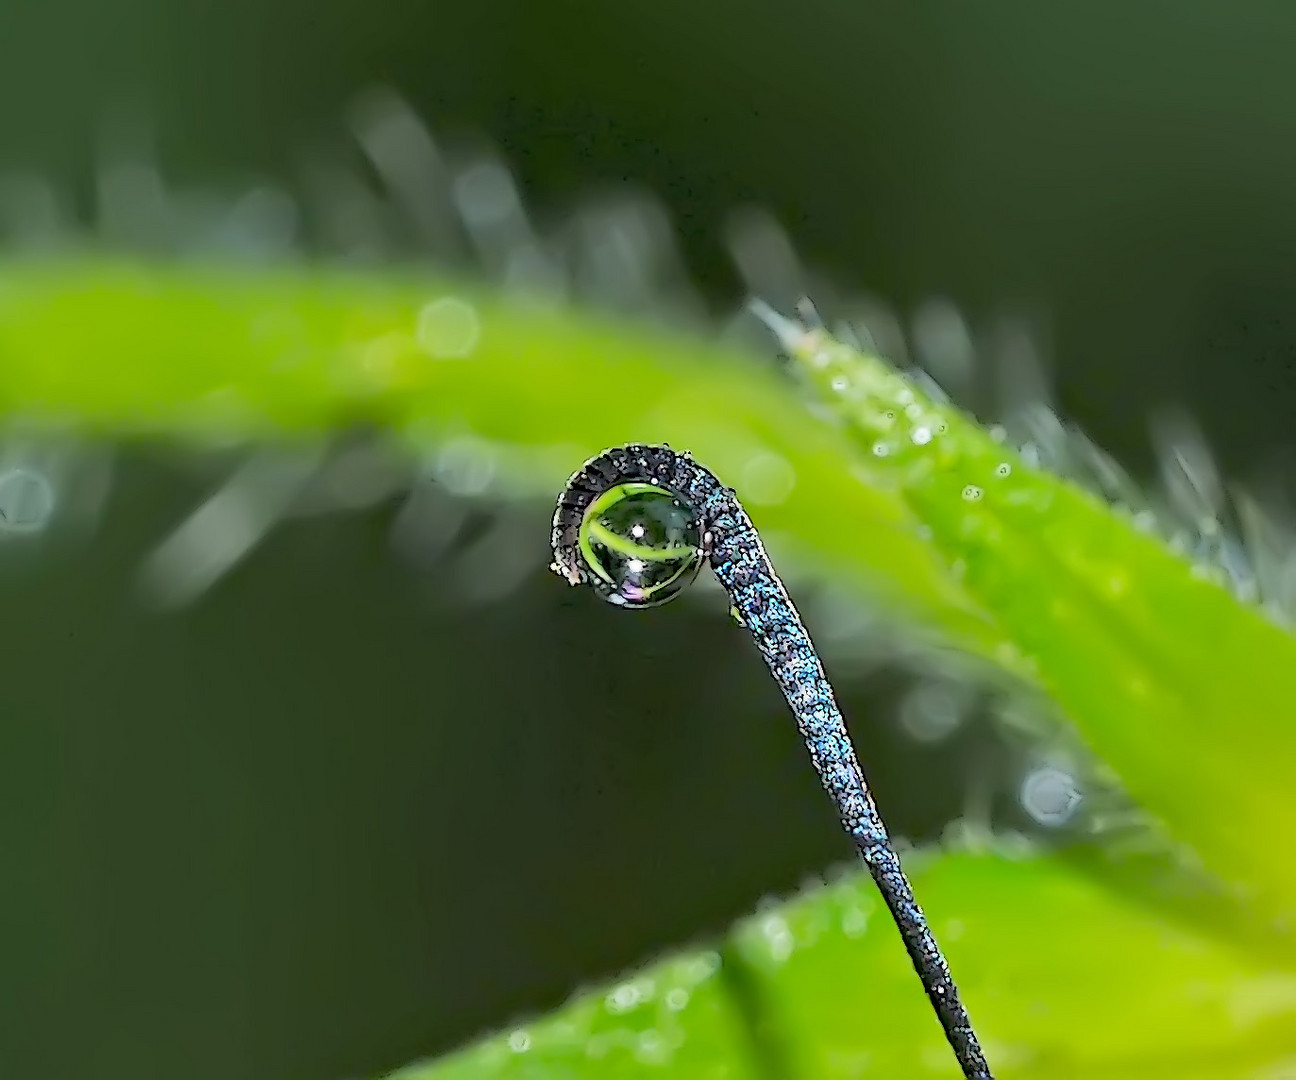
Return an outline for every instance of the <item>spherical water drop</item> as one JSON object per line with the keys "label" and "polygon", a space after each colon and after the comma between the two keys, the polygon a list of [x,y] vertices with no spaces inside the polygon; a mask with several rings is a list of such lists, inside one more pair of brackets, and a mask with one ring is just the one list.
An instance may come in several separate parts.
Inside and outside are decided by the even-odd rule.
{"label": "spherical water drop", "polygon": [[25,467],[17,467],[0,474],[0,531],[29,533],[43,530],[54,511],[55,499],[54,489],[44,474]]}
{"label": "spherical water drop", "polygon": [[480,322],[476,309],[469,303],[455,296],[444,296],[425,305],[419,315],[416,334],[418,342],[429,355],[436,359],[458,359],[472,355],[480,334]]}
{"label": "spherical water drop", "polygon": [[627,483],[613,487],[598,497],[586,513],[579,532],[580,550],[592,574],[591,583],[606,600],[619,606],[646,607],[663,603],[677,596],[695,577],[702,563],[702,541],[700,520],[692,507],[668,490],[647,483]]}
{"label": "spherical water drop", "polygon": [[791,956],[795,943],[791,930],[786,921],[778,915],[769,915],[762,921],[762,931],[771,956],[776,962],[783,962]]}
{"label": "spherical water drop", "polygon": [[687,1005],[689,998],[689,991],[682,987],[675,987],[666,993],[664,1000],[667,1008],[672,1011],[680,1011]]}
{"label": "spherical water drop", "polygon": [[883,441],[878,441],[873,444],[872,451],[875,457],[887,457],[890,452],[890,448],[889,444]]}
{"label": "spherical water drop", "polygon": [[911,437],[913,442],[917,445],[925,445],[931,442],[932,437],[932,433],[930,428],[926,426],[919,426],[913,430]]}
{"label": "spherical water drop", "polygon": [[951,734],[962,723],[968,704],[967,695],[951,685],[930,683],[917,686],[906,695],[899,709],[899,723],[906,733],[920,742],[937,742]]}
{"label": "spherical water drop", "polygon": [[1055,827],[1064,824],[1073,814],[1082,798],[1074,777],[1064,770],[1051,766],[1046,766],[1028,773],[1022,784],[1020,794],[1020,802],[1028,814],[1041,824]]}
{"label": "spherical water drop", "polygon": [[746,501],[759,505],[777,505],[784,502],[796,485],[796,473],[793,467],[783,456],[771,451],[760,451],[747,461],[741,474],[743,496]]}
{"label": "spherical water drop", "polygon": [[627,1012],[639,1005],[642,999],[639,989],[634,983],[624,983],[613,989],[605,998],[605,1005],[608,1011],[619,1014]]}
{"label": "spherical water drop", "polygon": [[983,494],[982,489],[978,486],[969,484],[962,490],[962,498],[966,501],[972,502],[980,500]]}
{"label": "spherical water drop", "polygon": [[1002,478],[1009,476],[1012,470],[1011,465],[1007,462],[1002,462],[995,468],[995,476]]}

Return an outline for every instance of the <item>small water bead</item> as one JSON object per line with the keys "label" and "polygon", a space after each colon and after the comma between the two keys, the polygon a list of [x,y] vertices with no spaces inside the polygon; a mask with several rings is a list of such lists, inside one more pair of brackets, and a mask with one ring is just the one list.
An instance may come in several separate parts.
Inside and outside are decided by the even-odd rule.
{"label": "small water bead", "polygon": [[932,437],[932,433],[930,428],[926,426],[919,426],[914,429],[912,433],[911,438],[915,445],[921,446],[930,443]]}
{"label": "small water bead", "polygon": [[633,981],[619,985],[605,997],[605,1006],[609,1012],[620,1014],[630,1011],[639,1005],[643,999],[643,995],[639,987]]}
{"label": "small water bead", "polygon": [[26,467],[17,467],[0,474],[0,531],[15,533],[32,533],[41,531],[48,523],[53,513],[56,500],[54,489],[47,477],[42,473]]}
{"label": "small water bead", "polygon": [[746,501],[759,505],[778,505],[784,502],[795,487],[797,479],[795,469],[783,456],[771,451],[760,451],[752,456],[745,465],[742,472],[742,488]]}
{"label": "small water bead", "polygon": [[627,483],[613,487],[598,497],[586,513],[579,532],[579,548],[592,574],[591,583],[605,600],[620,606],[641,608],[661,604],[677,596],[695,578],[703,561],[701,521],[692,507],[668,490],[649,483]]}
{"label": "small water bead", "polygon": [[972,502],[979,501],[983,495],[983,491],[979,486],[970,484],[965,486],[962,492],[962,498],[966,501]]}
{"label": "small water bead", "polygon": [[1034,820],[1043,825],[1056,827],[1065,823],[1071,818],[1083,797],[1074,776],[1063,770],[1053,766],[1045,766],[1030,772],[1023,781],[1019,796],[1022,807]]}
{"label": "small water bead", "polygon": [[416,332],[417,341],[427,354],[436,359],[460,359],[470,356],[475,350],[480,334],[480,321],[476,309],[466,301],[454,296],[444,296],[425,305],[419,314]]}
{"label": "small water bead", "polygon": [[1010,475],[1012,470],[1011,465],[1007,462],[1002,462],[995,468],[995,474],[997,477],[1004,478]]}
{"label": "small water bead", "polygon": [[675,987],[667,992],[664,997],[664,1001],[667,1008],[672,1011],[680,1011],[687,1005],[690,995],[688,990],[682,987]]}
{"label": "small water bead", "polygon": [[877,457],[884,457],[889,455],[890,451],[890,445],[883,441],[878,441],[873,444],[872,453]]}
{"label": "small water bead", "polygon": [[777,915],[770,915],[763,920],[761,928],[771,957],[777,962],[783,962],[791,956],[795,943],[791,930],[785,919]]}

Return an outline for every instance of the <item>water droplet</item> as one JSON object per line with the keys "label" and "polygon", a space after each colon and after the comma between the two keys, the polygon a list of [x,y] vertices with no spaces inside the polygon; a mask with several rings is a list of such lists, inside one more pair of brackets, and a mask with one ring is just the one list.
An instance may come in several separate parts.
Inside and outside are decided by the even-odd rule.
{"label": "water droplet", "polygon": [[890,452],[890,448],[889,444],[883,441],[874,442],[872,449],[874,456],[879,457],[886,457]]}
{"label": "water droplet", "polygon": [[628,1012],[636,1007],[641,1002],[641,994],[639,988],[633,983],[623,983],[612,990],[605,998],[605,1004],[608,1011],[617,1014]]}
{"label": "water droplet", "polygon": [[496,470],[495,453],[490,443],[468,436],[449,441],[441,450],[436,459],[434,469],[436,477],[451,494],[466,496],[480,495],[488,489],[494,479]]}
{"label": "water droplet", "polygon": [[849,387],[849,380],[843,375],[837,375],[831,381],[832,389],[837,392],[844,392]]}
{"label": "water droplet", "polygon": [[995,476],[1002,478],[1009,476],[1012,470],[1011,465],[1007,462],[1002,462],[995,468]]}
{"label": "water droplet", "polygon": [[790,929],[785,919],[778,915],[769,915],[762,922],[762,931],[769,949],[771,957],[778,962],[786,961],[791,955],[795,943]]}
{"label": "water droplet", "polygon": [[924,426],[919,426],[912,431],[911,439],[917,445],[925,445],[931,442],[932,436],[931,428]]}
{"label": "water droplet", "polygon": [[681,1011],[687,1004],[690,996],[688,990],[682,987],[675,987],[666,993],[664,997],[665,1004],[668,1009],[672,1011]]}
{"label": "water droplet", "polygon": [[586,513],[579,534],[580,550],[592,574],[591,583],[607,601],[621,606],[644,607],[661,604],[675,597],[694,579],[702,563],[700,521],[693,508],[666,489],[643,483],[628,483],[613,487],[597,498]]}
{"label": "water droplet", "polygon": [[1070,773],[1053,766],[1045,766],[1030,772],[1023,781],[1019,796],[1022,806],[1031,817],[1041,824],[1054,827],[1062,825],[1072,816],[1083,797],[1074,778]]}
{"label": "water droplet", "polygon": [[784,457],[771,451],[761,451],[750,458],[744,466],[741,477],[743,497],[745,501],[758,505],[778,505],[784,502],[796,485],[796,474],[794,468]]}
{"label": "water droplet", "polygon": [[913,738],[923,742],[936,742],[946,737],[956,729],[962,721],[967,704],[967,696],[953,686],[941,683],[925,683],[916,687],[905,696],[899,711],[899,723],[903,730]]}
{"label": "water droplet", "polygon": [[508,1037],[508,1044],[511,1050],[516,1053],[522,1053],[528,1051],[531,1046],[531,1037],[527,1031],[519,1029],[510,1033]]}
{"label": "water droplet", "polygon": [[655,1029],[649,1029],[640,1033],[637,1041],[636,1056],[639,1060],[647,1064],[663,1064],[669,1057],[669,1049],[662,1037]]}
{"label": "water droplet", "polygon": [[719,972],[721,965],[721,959],[718,952],[711,950],[689,960],[685,976],[694,983],[700,983]]}
{"label": "water droplet", "polygon": [[857,938],[862,936],[866,933],[869,922],[869,911],[857,905],[851,905],[841,912],[841,928],[844,935],[849,938]]}
{"label": "water droplet", "polygon": [[965,486],[962,492],[962,498],[966,501],[972,502],[980,500],[983,495],[983,490],[978,486],[969,484]]}
{"label": "water droplet", "polygon": [[467,357],[474,351],[480,334],[480,321],[475,307],[458,297],[444,296],[424,306],[419,315],[416,336],[421,347],[434,359],[455,359]]}
{"label": "water droplet", "polygon": [[0,474],[0,531],[15,533],[31,533],[41,531],[47,524],[53,512],[55,501],[54,489],[44,474],[25,467],[17,467]]}

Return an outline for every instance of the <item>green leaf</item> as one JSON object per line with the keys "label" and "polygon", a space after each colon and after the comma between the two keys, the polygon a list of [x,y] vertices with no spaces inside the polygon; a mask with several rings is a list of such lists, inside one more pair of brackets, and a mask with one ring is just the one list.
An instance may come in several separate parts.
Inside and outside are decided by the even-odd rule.
{"label": "green leaf", "polygon": [[[1296,973],[1273,969],[1214,940],[1170,927],[1144,907],[1128,903],[1053,860],[962,853],[915,867],[915,887],[943,943],[991,1062],[1000,1080],[1132,1080],[1160,1076],[1221,1080],[1276,1076],[1296,1060]],[[436,1080],[666,1076],[814,1080],[867,1076],[954,1078],[959,1072],[868,875],[854,873],[740,922],[719,949],[689,953],[654,964],[612,986],[582,994],[551,1015],[498,1034],[443,1060],[401,1070],[391,1080]]]}
{"label": "green leaf", "polygon": [[[1263,919],[1291,911],[1296,864],[1284,842],[1296,814],[1285,794],[1296,654],[1292,639],[1130,522],[1064,481],[1028,467],[963,415],[928,400],[883,363],[813,334],[793,339],[792,357],[844,422],[834,427],[791,405],[785,378],[734,350],[653,328],[411,274],[51,261],[0,266],[0,413],[55,430],[231,443],[316,441],[345,426],[378,428],[450,482],[454,463],[469,460],[493,497],[551,499],[574,466],[607,446],[639,439],[689,448],[739,490],[781,565],[808,567],[843,591],[862,587],[908,623],[1050,692],[1132,790],[1224,879],[1247,887]],[[1245,1076],[1292,1054],[1289,975],[1269,971],[1237,911],[1217,905],[1204,916],[1168,903],[1123,901],[1120,874],[1084,873],[1053,863],[960,858],[928,868],[917,883],[1004,1076]],[[656,970],[654,986],[688,990],[690,1007],[645,1027],[673,1046],[674,1075],[847,1075],[869,1053],[879,1075],[950,1075],[948,1056],[894,933],[880,917],[852,938],[840,888],[853,890],[850,911],[872,910],[871,884],[856,879],[783,910],[796,948],[783,964],[762,960],[763,923],[744,924],[725,944],[717,973],[684,956]],[[500,1059],[513,1069],[534,1062],[542,1075],[607,1076],[647,1069],[662,1041],[624,1040],[628,1014],[611,1016],[600,993],[531,1028],[526,1052],[497,1039],[443,1065]],[[1272,953],[1291,969],[1289,934]],[[951,941],[949,919],[963,920],[964,932]]]}
{"label": "green leaf", "polygon": [[[1000,636],[914,532],[910,512],[894,492],[871,488],[851,479],[847,440],[789,403],[785,381],[737,350],[663,330],[421,276],[302,269],[265,270],[52,261],[0,265],[0,413],[119,436],[153,435],[214,440],[308,438],[348,425],[377,425],[420,456],[452,452],[482,459],[500,497],[532,496],[550,502],[577,464],[608,447],[630,441],[663,441],[693,451],[732,483],[754,488],[748,501],[763,530],[804,559],[874,593],[895,609],[972,651],[989,655]],[[773,472],[776,483],[753,484]]]}
{"label": "green leaf", "polygon": [[1296,736],[1291,717],[1296,701],[1296,638],[1222,587],[1222,574],[1188,560],[1136,526],[1135,521],[1053,473],[1034,468],[955,408],[935,402],[893,368],[819,332],[784,328],[784,342],[799,373],[841,419],[868,456],[875,485],[897,492],[925,527],[931,546],[1011,642],[1011,652],[1079,727],[1098,756],[1117,772],[1132,794],[1196,851],[1211,871],[1284,926],[1296,921],[1296,862],[1287,839],[1296,833],[1296,803],[1289,797]]}

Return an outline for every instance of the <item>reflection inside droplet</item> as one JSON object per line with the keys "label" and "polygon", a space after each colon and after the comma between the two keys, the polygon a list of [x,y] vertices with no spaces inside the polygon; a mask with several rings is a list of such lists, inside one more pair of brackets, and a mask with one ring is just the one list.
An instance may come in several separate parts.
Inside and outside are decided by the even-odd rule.
{"label": "reflection inside droplet", "polygon": [[580,551],[593,575],[592,584],[605,599],[620,606],[643,607],[664,603],[675,596],[694,579],[702,563],[700,522],[692,507],[665,489],[646,483],[627,483],[611,488],[594,501],[586,513],[579,532]]}

